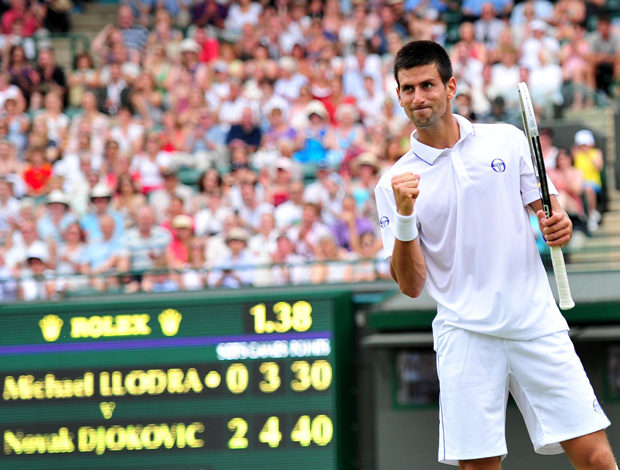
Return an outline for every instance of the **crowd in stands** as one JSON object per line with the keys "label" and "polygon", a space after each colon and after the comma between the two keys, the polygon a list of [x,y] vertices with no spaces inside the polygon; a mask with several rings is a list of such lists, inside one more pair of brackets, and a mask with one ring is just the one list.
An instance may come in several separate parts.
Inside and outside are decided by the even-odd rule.
{"label": "crowd in stands", "polygon": [[[126,292],[362,281],[390,278],[382,252],[373,193],[378,177],[408,150],[412,125],[398,104],[392,68],[396,51],[409,39],[431,39],[447,45],[460,86],[453,110],[477,122],[508,121],[519,125],[517,82],[527,80],[541,119],[550,119],[567,106],[580,109],[614,97],[620,77],[620,35],[602,0],[525,0],[514,5],[510,0],[172,0],[129,0],[119,6],[117,22],[103,27],[88,49],[78,53],[71,71],[58,66],[47,31],[68,30],[71,2],[11,0],[2,6],[0,101],[0,300],[55,299],[69,292],[114,290]],[[550,173],[568,210],[588,219],[588,230],[595,230],[601,215],[595,212],[603,157],[586,129],[575,138],[575,148],[548,151]],[[554,148],[550,135],[544,145]]]}

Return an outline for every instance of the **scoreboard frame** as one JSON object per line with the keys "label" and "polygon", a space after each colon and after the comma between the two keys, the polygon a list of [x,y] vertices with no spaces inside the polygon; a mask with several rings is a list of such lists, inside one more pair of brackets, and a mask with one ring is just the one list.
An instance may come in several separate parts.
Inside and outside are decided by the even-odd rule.
{"label": "scoreboard frame", "polygon": [[0,307],[0,377],[4,391],[0,403],[0,432],[3,436],[2,467],[15,470],[36,469],[92,469],[133,468],[199,470],[289,468],[314,468],[319,465],[329,470],[355,468],[354,446],[354,378],[353,369],[354,331],[352,292],[343,288],[317,288],[230,290],[70,299],[62,302],[12,304]]}

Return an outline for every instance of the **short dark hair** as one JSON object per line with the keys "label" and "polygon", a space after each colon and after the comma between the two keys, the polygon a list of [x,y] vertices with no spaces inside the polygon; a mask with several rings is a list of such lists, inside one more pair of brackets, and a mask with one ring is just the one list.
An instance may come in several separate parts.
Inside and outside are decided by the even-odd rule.
{"label": "short dark hair", "polygon": [[451,61],[445,49],[439,44],[433,41],[423,40],[412,41],[404,45],[397,53],[394,63],[394,74],[396,81],[399,87],[398,72],[403,69],[409,69],[420,66],[432,64],[436,65],[441,79],[445,86],[452,77],[453,73]]}

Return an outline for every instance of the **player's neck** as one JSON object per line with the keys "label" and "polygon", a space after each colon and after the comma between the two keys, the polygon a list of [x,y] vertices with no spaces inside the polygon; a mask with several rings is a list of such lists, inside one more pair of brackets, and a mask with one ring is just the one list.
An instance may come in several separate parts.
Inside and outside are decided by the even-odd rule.
{"label": "player's neck", "polygon": [[456,119],[450,112],[446,117],[446,118],[439,121],[433,126],[429,128],[418,129],[418,141],[430,147],[441,149],[454,147],[460,138],[460,128]]}

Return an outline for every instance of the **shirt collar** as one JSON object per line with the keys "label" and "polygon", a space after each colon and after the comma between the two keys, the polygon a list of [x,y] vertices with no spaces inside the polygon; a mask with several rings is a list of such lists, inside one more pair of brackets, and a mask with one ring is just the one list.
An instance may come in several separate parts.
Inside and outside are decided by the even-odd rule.
{"label": "shirt collar", "polygon": [[[417,130],[414,130],[411,135],[410,140],[411,150],[416,156],[430,165],[433,165],[436,159],[448,149],[439,149],[425,145],[417,140]],[[459,126],[460,132],[460,137],[457,145],[471,134],[475,136],[475,133],[473,125],[469,120],[459,115],[453,114]]]}

